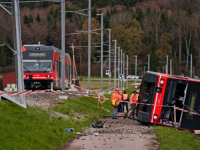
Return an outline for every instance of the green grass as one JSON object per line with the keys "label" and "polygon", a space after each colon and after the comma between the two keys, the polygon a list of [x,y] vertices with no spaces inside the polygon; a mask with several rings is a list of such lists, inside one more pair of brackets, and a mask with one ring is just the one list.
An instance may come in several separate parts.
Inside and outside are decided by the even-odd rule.
{"label": "green grass", "polygon": [[[113,109],[110,102],[106,101],[103,105],[106,109],[110,110],[110,113],[102,109],[97,107],[97,99],[84,97],[76,98],[63,101],[65,103],[53,107],[53,111],[57,111],[70,116],[69,120],[61,117],[53,117],[51,123],[49,120],[49,111],[36,107],[28,107],[26,110],[8,101],[0,100],[0,149],[3,150],[17,149],[24,150],[31,150],[35,149],[42,150],[53,150],[59,147],[61,147],[71,139],[77,135],[74,133],[67,133],[64,128],[74,128],[74,132],[82,132],[86,127],[90,126],[93,121],[97,121],[104,115],[111,114]],[[84,117],[78,117],[73,114],[74,112],[84,114]]]}
{"label": "green grass", "polygon": [[[84,114],[84,119],[88,119],[92,121],[103,117],[107,112],[100,107],[101,108],[97,108],[97,103],[98,105],[97,99],[85,97],[77,97],[79,98],[74,98],[70,100],[64,101],[65,105],[58,105],[53,108],[54,111],[59,112],[63,114],[70,115],[68,116],[74,117],[73,112],[80,113],[80,114]],[[106,101],[103,105],[106,109],[111,111],[112,112],[111,102],[110,101]],[[110,95],[107,95],[107,97],[110,97]],[[96,95],[95,97],[97,97]],[[72,108],[74,109],[71,109]]]}
{"label": "green grass", "polygon": [[[100,80],[98,81],[90,81],[90,89],[94,90],[99,89],[101,89],[101,81]],[[103,81],[103,90],[105,90],[109,88],[109,81],[107,80],[108,81]],[[88,81],[80,81],[81,87],[86,88],[88,88]],[[114,81],[111,81],[110,84],[111,88],[114,87]],[[129,80],[128,85],[130,85],[134,84],[134,81],[130,81]],[[116,86],[118,86],[118,80],[116,83]],[[124,86],[126,87],[126,82]],[[120,84],[121,86],[121,83]]]}
{"label": "green grass", "polygon": [[194,138],[191,134],[190,132],[181,130],[176,130],[173,128],[160,126],[156,126],[154,129],[155,132],[157,136],[157,138],[160,142],[161,143],[160,148],[160,150],[198,150],[200,149],[200,145],[199,141]]}

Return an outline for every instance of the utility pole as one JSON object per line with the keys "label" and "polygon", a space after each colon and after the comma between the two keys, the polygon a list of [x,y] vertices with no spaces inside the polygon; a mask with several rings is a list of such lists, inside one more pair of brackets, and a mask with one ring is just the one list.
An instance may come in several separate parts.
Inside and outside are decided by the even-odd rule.
{"label": "utility pole", "polygon": [[[14,8],[14,14],[13,14],[15,18],[15,25],[16,37],[15,41],[16,39],[17,53],[18,53],[17,56],[18,72],[18,92],[23,92],[24,90],[24,85],[23,74],[23,70],[22,59],[23,61],[22,54],[22,47],[21,42],[22,44],[21,37],[21,32],[20,15],[19,4],[19,0],[15,0],[11,2],[15,3],[13,4]],[[25,99],[25,98],[23,94],[18,96],[20,97],[19,98],[20,104],[24,104],[26,108]]]}
{"label": "utility pole", "polygon": [[[11,15],[12,15],[12,22],[13,22],[13,45],[14,47],[13,48],[14,48],[14,50],[17,50],[17,45],[16,45],[16,24],[15,24],[15,18],[14,15],[12,15],[12,14],[14,14],[15,11],[15,7],[14,7],[14,0],[12,0],[11,7],[12,7],[12,14]],[[17,63],[17,55],[14,56],[14,59],[15,59],[15,73],[16,73],[16,83],[18,83],[18,63]]]}
{"label": "utility pole", "polygon": [[124,85],[125,73],[125,54],[123,54],[123,91],[124,89]]}
{"label": "utility pole", "polygon": [[90,77],[91,73],[90,69],[91,65],[91,0],[89,0],[88,3],[88,91],[89,89],[88,94],[90,90]]}
{"label": "utility pole", "polygon": [[148,71],[150,71],[150,54],[148,54]]}
{"label": "utility pole", "polygon": [[[122,68],[123,56],[123,50],[121,48],[121,75],[123,72],[122,73]],[[122,89],[122,78],[121,80],[121,91]]]}
{"label": "utility pole", "polygon": [[128,54],[127,56],[127,74],[126,78],[127,82],[127,89],[128,87],[128,77],[127,79],[128,73]]}
{"label": "utility pole", "polygon": [[99,14],[96,15],[101,15],[101,93],[103,90],[103,13]]}
{"label": "utility pole", "polygon": [[167,54],[166,63],[166,74],[168,74],[168,56]]}
{"label": "utility pole", "polygon": [[[110,86],[111,72],[111,56],[110,58],[111,52],[111,29],[108,29],[109,33],[109,89],[108,94],[111,94],[110,90]],[[116,69],[116,68],[115,67],[115,69]]]}
{"label": "utility pole", "polygon": [[120,69],[120,47],[118,47],[118,89],[120,87],[119,83],[119,79]]}
{"label": "utility pole", "polygon": [[116,48],[117,42],[117,40],[114,40],[115,44],[115,53],[114,66],[114,91],[116,88],[116,50],[117,46]]}
{"label": "utility pole", "polygon": [[61,3],[61,40],[62,44],[61,42],[62,48],[62,54],[61,69],[61,76],[62,80],[61,85],[62,92],[66,91],[65,90],[65,76],[64,78],[65,70],[64,72],[65,68],[65,0],[62,0]]}
{"label": "utility pole", "polygon": [[170,59],[170,75],[172,75],[172,59]]}
{"label": "utility pole", "polygon": [[136,81],[137,71],[137,55],[132,56],[135,57],[135,83],[136,85]]}
{"label": "utility pole", "polygon": [[192,78],[192,54],[190,54],[190,78]]}

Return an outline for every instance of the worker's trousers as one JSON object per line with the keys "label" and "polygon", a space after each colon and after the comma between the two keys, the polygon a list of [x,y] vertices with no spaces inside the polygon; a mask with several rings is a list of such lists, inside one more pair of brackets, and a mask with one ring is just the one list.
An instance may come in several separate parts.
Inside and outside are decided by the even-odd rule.
{"label": "worker's trousers", "polygon": [[130,118],[132,116],[134,119],[134,113],[136,108],[136,104],[132,103],[131,106],[131,112],[129,116]]}
{"label": "worker's trousers", "polygon": [[117,115],[118,107],[114,107],[113,118],[117,118]]}

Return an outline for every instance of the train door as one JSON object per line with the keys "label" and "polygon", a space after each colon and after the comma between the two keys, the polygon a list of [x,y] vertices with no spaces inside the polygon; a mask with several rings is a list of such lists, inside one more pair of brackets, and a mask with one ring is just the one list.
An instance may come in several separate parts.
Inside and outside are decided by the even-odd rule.
{"label": "train door", "polygon": [[[172,106],[175,106],[180,108],[184,108],[184,101],[186,97],[187,90],[188,84],[185,80],[171,80],[168,84],[167,86],[168,90],[166,90],[166,94],[165,92],[166,98],[163,104],[171,107],[163,107],[163,109],[161,117],[161,123],[165,124],[174,125],[175,118],[174,117],[174,108]],[[183,113],[182,111],[176,110],[176,122],[177,126],[180,126],[181,124]]]}
{"label": "train door", "polygon": [[60,86],[61,82],[61,64],[60,57],[57,62],[59,62],[57,64],[58,78],[58,83]]}

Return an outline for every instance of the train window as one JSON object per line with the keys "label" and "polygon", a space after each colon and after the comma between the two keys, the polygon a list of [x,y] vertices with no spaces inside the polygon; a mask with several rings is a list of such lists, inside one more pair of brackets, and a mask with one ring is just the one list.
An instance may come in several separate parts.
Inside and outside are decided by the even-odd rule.
{"label": "train window", "polygon": [[53,71],[55,71],[55,62],[54,60]]}
{"label": "train window", "polygon": [[52,60],[23,60],[23,64],[24,72],[38,72],[42,73],[47,72],[52,72]]}
{"label": "train window", "polygon": [[188,104],[189,108],[189,112],[187,116],[187,119],[193,119],[193,117],[192,113],[194,109],[195,105],[196,97],[197,97],[197,93],[195,92],[191,92],[189,102],[189,106]]}

